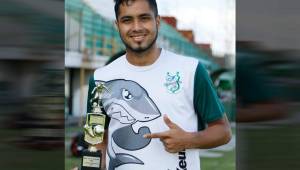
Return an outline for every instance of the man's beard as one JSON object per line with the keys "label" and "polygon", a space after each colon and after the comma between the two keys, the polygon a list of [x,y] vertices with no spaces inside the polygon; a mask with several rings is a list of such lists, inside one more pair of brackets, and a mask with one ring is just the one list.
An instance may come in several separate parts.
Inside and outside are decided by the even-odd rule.
{"label": "man's beard", "polygon": [[140,47],[134,48],[127,43],[126,42],[122,37],[123,36],[120,36],[122,41],[127,49],[128,49],[133,52],[137,53],[141,53],[146,51],[152,47],[155,43],[157,39],[158,35],[158,31],[157,29],[155,37],[151,43],[149,43],[149,45],[143,48],[144,47]]}

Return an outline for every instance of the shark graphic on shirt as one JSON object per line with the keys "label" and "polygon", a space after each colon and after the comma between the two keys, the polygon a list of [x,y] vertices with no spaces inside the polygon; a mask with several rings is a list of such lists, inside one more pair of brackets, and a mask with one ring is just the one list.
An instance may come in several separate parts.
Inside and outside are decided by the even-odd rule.
{"label": "shark graphic on shirt", "polygon": [[151,139],[147,139],[142,136],[145,134],[151,133],[149,127],[144,126],[139,128],[136,133],[132,126],[137,122],[146,122],[151,121],[161,116],[161,114],[159,110],[144,88],[134,81],[121,79],[104,82],[104,83],[108,90],[103,93],[102,103],[103,107],[106,112],[108,116],[120,122],[124,126],[112,132],[110,143],[108,145],[108,155],[110,159],[108,170],[115,170],[115,168],[125,164],[139,164],[143,165],[145,163],[143,161],[133,155],[125,153],[115,153],[116,146],[117,147],[130,151],[134,151],[142,149],[146,147],[151,141]]}

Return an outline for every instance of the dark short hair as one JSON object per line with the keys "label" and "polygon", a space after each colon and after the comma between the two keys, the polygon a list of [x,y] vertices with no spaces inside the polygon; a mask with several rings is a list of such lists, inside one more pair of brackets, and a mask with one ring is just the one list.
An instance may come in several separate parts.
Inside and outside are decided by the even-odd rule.
{"label": "dark short hair", "polygon": [[[136,0],[113,0],[115,1],[115,5],[114,7],[116,19],[118,19],[119,13],[119,9],[121,4],[126,3],[126,5],[129,5],[130,2],[134,2]],[[147,0],[147,2],[148,2],[151,9],[153,10],[155,17],[158,16],[158,12],[156,0]]]}

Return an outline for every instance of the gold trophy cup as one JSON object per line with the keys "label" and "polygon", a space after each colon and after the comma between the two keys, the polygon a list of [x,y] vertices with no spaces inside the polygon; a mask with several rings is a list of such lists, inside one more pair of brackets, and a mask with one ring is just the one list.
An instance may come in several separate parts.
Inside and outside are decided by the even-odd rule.
{"label": "gold trophy cup", "polygon": [[106,116],[102,113],[101,108],[102,108],[101,104],[102,100],[102,94],[104,90],[108,90],[104,85],[104,83],[97,83],[95,88],[92,91],[93,98],[89,101],[92,105],[92,113],[87,113],[86,122],[84,126],[84,139],[89,145],[88,149],[84,150],[82,156],[81,166],[81,170],[99,170],[101,166],[101,161],[102,155],[101,150],[96,149],[96,145],[102,143],[103,141],[104,134],[105,118]]}

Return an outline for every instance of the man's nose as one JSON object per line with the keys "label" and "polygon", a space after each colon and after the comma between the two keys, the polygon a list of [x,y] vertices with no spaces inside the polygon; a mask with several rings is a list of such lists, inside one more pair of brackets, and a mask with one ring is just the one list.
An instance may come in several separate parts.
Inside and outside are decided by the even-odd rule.
{"label": "man's nose", "polygon": [[138,31],[142,29],[142,25],[141,22],[140,22],[137,20],[133,22],[133,29],[134,31]]}

